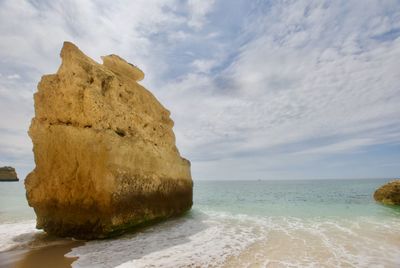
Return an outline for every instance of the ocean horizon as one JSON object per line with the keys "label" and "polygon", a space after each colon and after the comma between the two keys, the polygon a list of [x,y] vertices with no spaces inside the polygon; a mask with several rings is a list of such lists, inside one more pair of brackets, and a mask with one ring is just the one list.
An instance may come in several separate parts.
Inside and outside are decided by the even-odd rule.
{"label": "ocean horizon", "polygon": [[[67,266],[78,267],[398,267],[400,263],[400,208],[381,205],[375,202],[372,196],[375,190],[391,179],[359,179],[337,180],[281,180],[231,181],[194,181],[194,202],[192,210],[182,216],[111,239],[88,241],[75,241],[71,239],[58,239],[47,235],[42,231],[35,229],[35,216],[33,210],[27,205],[23,183],[0,183],[0,267],[27,267],[33,257],[36,262],[45,261],[40,255],[52,254],[57,264],[62,260],[67,260]],[[51,254],[48,247],[64,249]]]}

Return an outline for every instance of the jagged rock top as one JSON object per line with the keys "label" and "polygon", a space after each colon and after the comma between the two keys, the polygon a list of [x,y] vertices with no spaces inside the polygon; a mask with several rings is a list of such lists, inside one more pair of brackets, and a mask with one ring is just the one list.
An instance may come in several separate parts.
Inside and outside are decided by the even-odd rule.
{"label": "jagged rock top", "polygon": [[[35,96],[35,103],[41,103],[40,107],[35,104],[36,120],[45,121],[51,124],[57,124],[72,125],[77,127],[99,129],[109,129],[122,136],[130,136],[141,135],[151,140],[154,144],[175,145],[175,138],[172,130],[173,122],[170,118],[170,112],[162,106],[150,92],[136,82],[144,78],[144,73],[138,68],[115,55],[103,56],[103,64],[99,64],[88,57],[73,44],[65,41],[61,53],[62,63],[56,75],[44,75],[38,87],[39,91]],[[46,94],[40,93],[46,90]]]}
{"label": "jagged rock top", "polygon": [[134,79],[136,81],[140,81],[144,79],[144,74],[142,70],[132,64],[127,62],[123,59],[116,55],[112,54],[110,55],[101,57],[103,61],[103,65],[111,70],[118,75],[124,75],[128,78]]}
{"label": "jagged rock top", "polygon": [[15,172],[15,168],[8,166],[3,166],[5,167],[0,167],[0,172]]}

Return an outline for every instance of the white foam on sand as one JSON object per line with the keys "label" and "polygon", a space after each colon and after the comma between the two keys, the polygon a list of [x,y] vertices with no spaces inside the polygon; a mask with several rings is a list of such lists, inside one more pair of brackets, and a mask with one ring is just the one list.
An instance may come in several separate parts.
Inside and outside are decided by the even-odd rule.
{"label": "white foam on sand", "polygon": [[186,217],[169,221],[130,235],[126,235],[116,239],[88,242],[83,246],[75,248],[66,256],[80,258],[73,263],[73,267],[185,267],[189,266],[202,267],[222,265],[228,256],[240,253],[245,248],[259,238],[257,226],[252,226],[236,218],[219,215],[208,215],[193,211],[192,214]]}
{"label": "white foam on sand", "polygon": [[345,267],[400,267],[400,219],[382,219],[370,217],[359,217],[350,219],[332,218],[318,218],[304,219],[288,217],[269,218],[267,224],[262,223],[262,219],[257,220],[268,230],[268,237],[253,244],[238,255],[232,258],[226,263],[226,267]]}
{"label": "white foam on sand", "polygon": [[[362,217],[348,218],[326,218],[258,217],[217,212],[196,210],[184,217],[171,220],[118,238],[88,242],[82,246],[73,248],[67,257],[80,257],[72,265],[76,267],[189,267],[292,267],[400,267],[400,219],[395,217],[391,218]],[[60,242],[46,239],[44,232],[35,229],[35,220],[16,223],[0,223],[0,252],[20,248],[33,248]]]}
{"label": "white foam on sand", "polygon": [[355,219],[325,218],[304,219],[289,217],[256,217],[208,211],[194,211],[188,217],[172,220],[140,231],[136,233],[113,239],[89,242],[82,246],[73,249],[67,256],[80,258],[71,265],[75,267],[117,267],[121,268],[134,267],[271,267],[336,267],[340,266],[351,267],[400,267],[400,219],[382,219],[363,217],[359,217]]}
{"label": "white foam on sand", "polygon": [[41,231],[37,230],[35,227],[36,222],[34,220],[25,221],[16,223],[4,223],[0,224],[0,252],[7,251],[25,244],[30,242],[34,240],[37,234],[41,233]]}

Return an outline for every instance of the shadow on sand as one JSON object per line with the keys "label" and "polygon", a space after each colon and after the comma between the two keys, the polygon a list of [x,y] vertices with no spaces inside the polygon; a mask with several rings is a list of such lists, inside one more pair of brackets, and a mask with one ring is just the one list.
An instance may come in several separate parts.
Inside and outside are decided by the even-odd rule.
{"label": "shadow on sand", "polygon": [[15,268],[28,268],[61,267],[59,268],[71,267],[72,262],[78,258],[72,258],[64,257],[64,255],[71,251],[72,248],[83,245],[84,241],[75,241],[71,239],[64,239],[48,235],[44,232],[26,233],[18,235],[13,238],[13,241],[18,243],[18,246],[10,250],[4,252],[0,252],[0,268],[12,267]]}
{"label": "shadow on sand", "polygon": [[19,268],[70,267],[73,263],[80,266],[103,267],[114,267],[131,260],[138,259],[153,252],[161,251],[167,248],[186,243],[190,241],[189,237],[207,228],[206,224],[202,222],[208,217],[204,214],[193,210],[180,217],[171,219],[151,226],[138,229],[118,237],[103,240],[83,241],[77,241],[50,236],[45,233],[28,233],[19,235],[13,238],[14,241],[20,243],[18,247],[5,252],[0,252],[0,268],[13,267]]}
{"label": "shadow on sand", "polygon": [[74,263],[81,267],[114,267],[129,261],[142,258],[143,256],[172,247],[190,242],[190,237],[208,228],[208,224],[204,223],[208,216],[196,210],[192,210],[183,216],[178,218],[171,219],[167,221],[145,228],[138,230],[133,233],[126,234],[116,238],[90,241],[81,246],[73,248],[71,253],[66,256],[75,257],[79,257]]}

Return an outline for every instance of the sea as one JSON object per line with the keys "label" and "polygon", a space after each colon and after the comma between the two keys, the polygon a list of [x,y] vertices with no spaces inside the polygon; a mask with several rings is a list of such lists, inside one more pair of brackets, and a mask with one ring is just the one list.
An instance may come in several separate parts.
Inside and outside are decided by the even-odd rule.
{"label": "sea", "polygon": [[[194,204],[192,210],[184,215],[116,238],[86,242],[74,241],[66,252],[55,252],[71,260],[66,266],[79,267],[400,267],[400,209],[393,206],[383,206],[373,200],[373,192],[390,179],[344,179],[340,180],[210,181],[194,181]],[[50,252],[51,248],[63,243],[67,243],[66,239],[49,238],[44,232],[35,229],[35,214],[27,204],[23,182],[13,183],[0,183],[0,267],[12,267],[11,257],[22,258],[29,252],[41,249]],[[26,252],[19,255],[15,252]]]}

